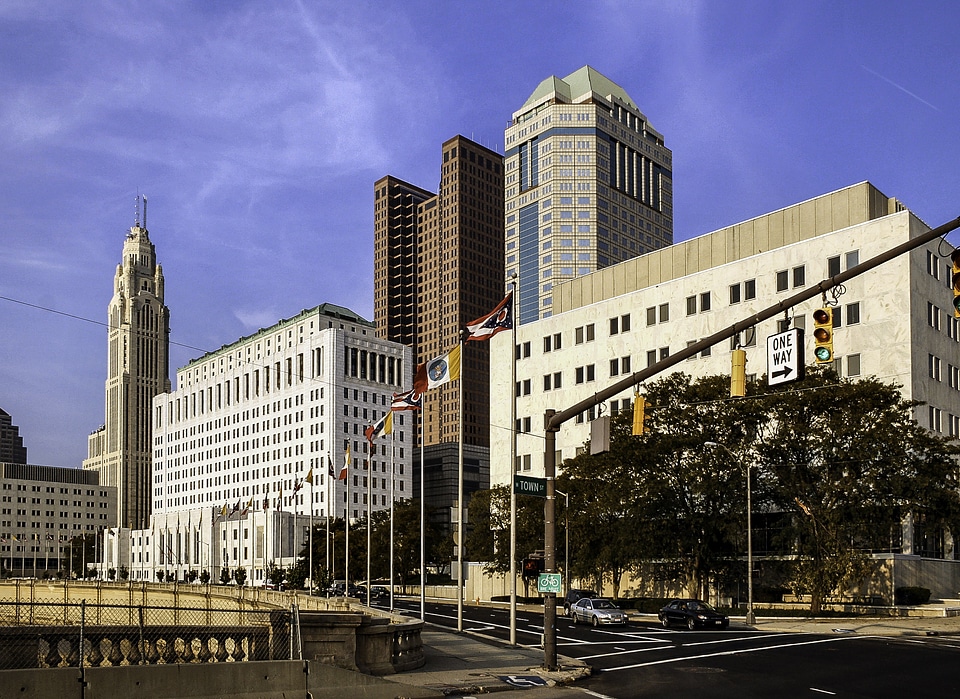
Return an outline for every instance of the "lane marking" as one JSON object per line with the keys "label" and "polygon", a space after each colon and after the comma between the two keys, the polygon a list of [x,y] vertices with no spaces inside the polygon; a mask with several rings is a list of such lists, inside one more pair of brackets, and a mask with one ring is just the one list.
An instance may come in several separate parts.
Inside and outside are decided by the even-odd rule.
{"label": "lane marking", "polygon": [[586,656],[576,656],[580,660],[585,660],[609,657],[634,653],[638,653],[662,650],[669,650],[677,648],[671,644],[667,646],[661,646],[635,649],[616,652],[597,654]]}
{"label": "lane marking", "polygon": [[813,692],[817,692],[830,695],[836,695],[836,692],[834,692],[817,688],[813,687],[808,688]]}
{"label": "lane marking", "polygon": [[784,644],[748,649],[738,649],[698,655],[665,659],[612,668],[600,669],[599,672],[609,672],[662,664],[667,664],[715,657],[730,656],[751,653],[816,644],[831,643],[861,639],[866,637],[846,637],[831,638]]}
{"label": "lane marking", "polygon": [[614,699],[614,697],[581,687],[574,687],[589,695],[598,699]]}
{"label": "lane marking", "polygon": [[692,647],[704,645],[709,645],[727,643],[746,640],[773,638],[788,636],[795,637],[801,635],[807,635],[809,634],[783,633],[773,633],[773,634],[741,636],[715,640],[680,644],[681,647]]}

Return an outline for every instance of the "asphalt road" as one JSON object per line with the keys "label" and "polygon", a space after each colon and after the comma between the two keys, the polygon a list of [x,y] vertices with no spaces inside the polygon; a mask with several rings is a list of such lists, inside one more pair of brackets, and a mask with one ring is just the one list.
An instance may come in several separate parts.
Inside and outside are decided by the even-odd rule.
{"label": "asphalt road", "polygon": [[[630,699],[642,697],[718,697],[956,697],[960,689],[960,639],[945,637],[875,637],[846,634],[822,635],[790,633],[764,633],[751,630],[695,631],[661,628],[654,616],[619,627],[592,628],[557,617],[558,654],[583,659],[593,667],[594,675],[567,688],[532,689],[499,693],[500,698],[549,699],[555,697],[594,697],[598,699]],[[509,611],[502,608],[464,605],[464,630],[505,640],[509,638]],[[517,614],[517,642],[522,645],[539,647],[542,630],[542,613],[522,609]],[[456,605],[427,604],[427,622],[456,628]],[[420,617],[419,600],[399,599],[395,610]]]}

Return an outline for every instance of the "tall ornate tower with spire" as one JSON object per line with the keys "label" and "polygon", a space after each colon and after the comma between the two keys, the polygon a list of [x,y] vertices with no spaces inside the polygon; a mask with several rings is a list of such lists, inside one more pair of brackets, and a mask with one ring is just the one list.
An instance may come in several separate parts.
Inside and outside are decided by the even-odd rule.
{"label": "tall ornate tower with spire", "polygon": [[[101,485],[117,486],[117,522],[121,527],[142,528],[149,526],[151,496],[152,434],[152,398],[160,392],[170,392],[169,367],[169,310],[164,304],[164,277],[146,226],[146,197],[138,198],[137,216],[124,241],[121,263],[117,267],[114,283],[114,293],[108,308],[108,366],[105,395],[105,423],[88,437],[88,457],[83,464],[83,468],[99,471]],[[143,217],[141,226],[139,202],[143,203]]]}

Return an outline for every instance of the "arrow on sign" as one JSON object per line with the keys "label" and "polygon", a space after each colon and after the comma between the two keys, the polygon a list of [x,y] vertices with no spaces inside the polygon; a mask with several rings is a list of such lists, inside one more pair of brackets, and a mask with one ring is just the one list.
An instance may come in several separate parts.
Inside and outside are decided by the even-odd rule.
{"label": "arrow on sign", "polygon": [[788,377],[793,370],[792,367],[788,365],[783,367],[780,371],[775,371],[771,373],[771,376],[775,378],[782,377]]}

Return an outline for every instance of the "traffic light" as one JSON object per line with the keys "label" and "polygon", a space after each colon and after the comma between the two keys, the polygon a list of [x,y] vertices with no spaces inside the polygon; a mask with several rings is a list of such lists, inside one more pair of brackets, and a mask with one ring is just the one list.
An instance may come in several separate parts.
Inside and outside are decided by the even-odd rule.
{"label": "traffic light", "polygon": [[960,248],[951,253],[952,271],[951,284],[954,296],[953,301],[955,317],[960,318]]}
{"label": "traffic light", "polygon": [[638,393],[635,393],[634,400],[633,425],[632,435],[641,435],[650,430],[645,423],[647,417],[646,410],[648,404],[645,398]]}
{"label": "traffic light", "polygon": [[731,352],[732,365],[731,370],[730,397],[741,397],[745,396],[746,373],[745,375],[746,355],[745,350],[737,348]]}
{"label": "traffic light", "polygon": [[814,353],[817,364],[821,364],[832,363],[834,358],[833,341],[833,310],[830,306],[814,310],[813,316],[815,327],[813,334],[815,341],[815,348]]}

